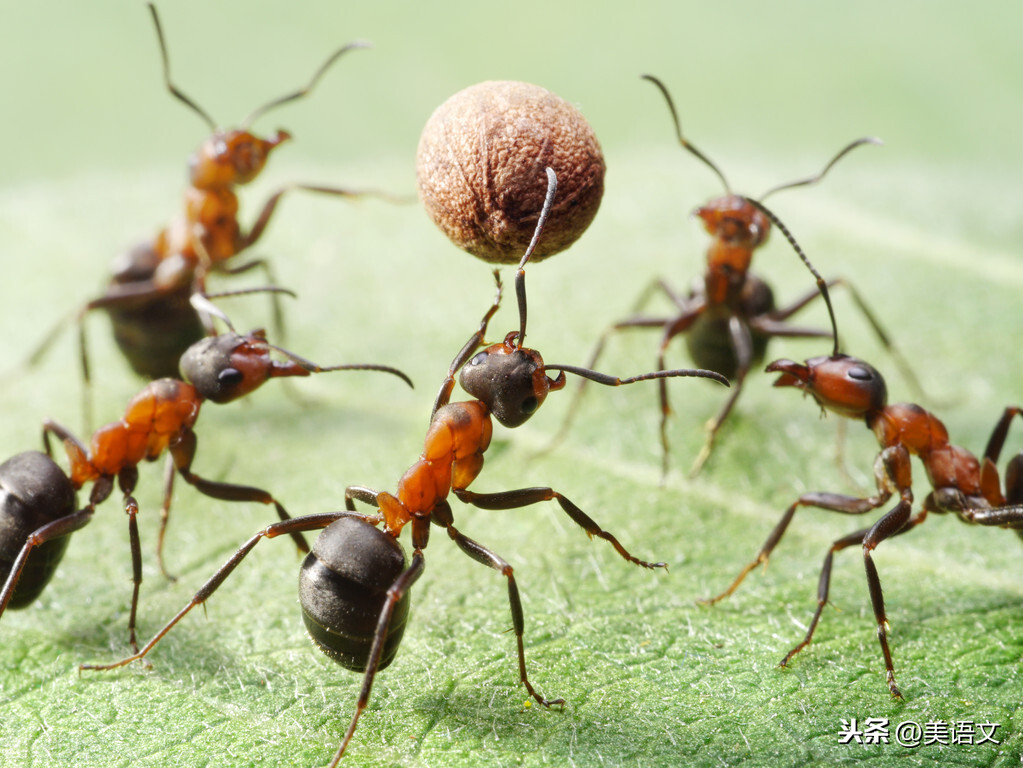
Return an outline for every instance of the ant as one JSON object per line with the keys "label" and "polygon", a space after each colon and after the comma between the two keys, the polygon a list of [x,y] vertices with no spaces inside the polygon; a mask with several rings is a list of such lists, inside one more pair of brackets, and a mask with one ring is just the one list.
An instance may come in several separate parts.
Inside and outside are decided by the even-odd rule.
{"label": "ant", "polygon": [[[133,590],[129,620],[129,643],[137,651],[135,625],[141,573],[141,551],[137,524],[138,504],[132,495],[138,480],[138,466],[143,460],[154,461],[166,451],[172,460],[166,473],[157,554],[162,573],[172,580],[164,565],[163,548],[175,472],[205,496],[220,500],[273,504],[281,520],[291,519],[282,504],[264,489],[209,480],[191,471],[198,443],[194,428],[202,402],[227,403],[249,394],[271,378],[303,376],[337,370],[374,370],[393,374],[412,385],[405,373],[387,366],[356,364],[323,367],[268,342],[263,329],[243,335],[231,332],[205,338],[192,345],[181,358],[182,379],[161,378],[149,383],[129,402],[123,417],[100,428],[93,435],[88,448],[60,423],[47,419],[42,426],[46,453],[23,453],[0,466],[0,487],[6,492],[0,500],[0,574],[6,580],[0,595],[0,617],[7,606],[21,607],[33,601],[51,578],[68,543],[68,535],[90,523],[96,507],[110,496],[116,482],[123,494],[128,523],[133,573]],[[63,442],[70,465],[68,476],[51,460],[50,434]],[[92,487],[86,507],[75,511],[75,492],[91,481]],[[229,322],[213,305],[197,294],[191,303]],[[301,552],[308,552],[308,545],[299,532],[292,535]],[[272,360],[271,350],[286,356],[285,361]]]}
{"label": "ant", "polygon": [[[251,133],[249,127],[267,112],[308,95],[336,60],[349,51],[369,46],[357,41],[335,50],[303,88],[273,100],[253,111],[236,129],[221,129],[207,112],[171,82],[168,52],[157,9],[148,3],[160,49],[164,84],[171,94],[206,122],[211,134],[189,160],[189,183],[182,214],[148,241],[141,243],[115,261],[112,276],[104,294],[86,303],[76,314],[81,362],[86,387],[90,378],[83,319],[90,310],[105,310],[111,318],[116,343],[134,371],[146,378],[175,377],[179,358],[194,343],[212,330],[207,318],[202,317],[188,301],[192,293],[205,291],[206,276],[211,272],[235,275],[260,267],[274,283],[268,262],[262,258],[235,265],[231,260],[257,243],[264,233],[283,195],[290,190],[301,190],[344,197],[359,197],[370,193],[296,183],[281,188],[269,197],[249,231],[242,231],[238,218],[239,203],[235,188],[253,181],[262,171],[272,151],[292,137],[283,129],[266,139]],[[30,367],[43,357],[67,319],[50,332],[28,359]],[[276,331],[281,336],[282,322],[280,308],[275,298],[273,305]]]}
{"label": "ant", "polygon": [[[472,559],[501,573],[506,579],[517,649],[519,677],[532,699],[544,707],[565,704],[563,699],[548,699],[535,690],[527,676],[523,643],[524,617],[512,566],[497,554],[456,529],[447,496],[452,492],[460,501],[487,510],[513,509],[555,499],[565,513],[588,534],[608,541],[625,560],[645,568],[667,568],[665,563],[640,560],[564,495],[550,488],[530,488],[494,493],[478,493],[467,490],[482,469],[493,431],[492,416],[509,429],[522,425],[541,407],[549,392],[564,388],[568,372],[611,387],[642,381],[683,376],[709,378],[727,386],[727,379],[714,372],[695,369],[662,370],[625,379],[574,366],[545,364],[539,352],[524,346],[526,319],[525,266],[538,241],[553,202],[557,184],[555,172],[548,167],[548,193],[531,242],[519,264],[515,282],[521,326],[498,343],[483,347],[488,324],[500,306],[502,285],[496,270],[497,294],[476,331],[455,357],[437,395],[422,455],[402,477],[395,494],[350,485],[345,492],[345,510],[273,523],[254,535],[204,584],[192,599],[139,653],[109,665],[83,665],[81,669],[112,669],[142,658],[193,608],[205,602],[261,539],[323,528],[301,570],[300,595],[306,627],[319,648],[345,668],[365,673],[354,716],[330,765],[336,767],[352,737],[361,713],[367,707],[374,676],[394,658],[406,623],[411,587],[423,573],[431,522],[443,528],[456,545]],[[409,564],[397,539],[405,525],[411,524],[413,553]],[[475,400],[450,403],[456,372],[461,385]],[[357,500],[377,509],[373,515],[356,512]],[[547,375],[558,370],[556,379]]]}
{"label": "ant", "polygon": [[[708,166],[721,180],[726,194],[694,210],[713,239],[707,253],[707,269],[702,278],[696,280],[685,297],[660,278],[642,293],[637,310],[655,289],[670,299],[677,313],[658,317],[636,314],[609,327],[597,342],[587,365],[594,366],[611,335],[626,329],[643,328],[662,329],[656,367],[664,369],[666,349],[674,337],[684,334],[690,355],[698,366],[719,372],[730,379],[733,387],[721,409],[706,425],[706,440],[689,473],[695,477],[709,457],[717,434],[741,393],[745,379],[752,367],[762,361],[768,341],[774,337],[809,338],[830,336],[828,331],[791,325],[787,320],[819,296],[817,290],[811,291],[785,307],[777,308],[771,287],[749,270],[754,251],[764,245],[770,231],[770,220],[757,207],[754,200],[734,193],[720,169],[684,137],[674,103],[665,85],[653,75],[642,75],[659,89],[666,100],[681,146]],[[775,186],[757,198],[762,201],[778,191],[817,184],[841,158],[859,146],[882,144],[877,138],[865,137],[849,143],[816,175]],[[889,338],[854,287],[843,278],[829,280],[829,286],[844,285],[885,347],[891,352],[909,380],[915,384],[915,378],[894,349]],[[670,447],[666,428],[671,409],[665,380],[658,383],[661,416],[662,476],[667,476]],[[578,410],[586,382],[582,381],[551,448],[564,438]]]}
{"label": "ant", "polygon": [[[888,404],[886,382],[878,370],[863,360],[840,353],[833,313],[834,348],[831,355],[810,358],[803,364],[780,358],[766,366],[766,372],[781,374],[773,386],[794,387],[810,395],[823,411],[863,422],[876,436],[881,449],[874,465],[877,493],[866,498],[828,492],[805,493],[790,505],[757,554],[723,593],[700,602],[711,605],[731,595],[755,566],[765,564],[787,530],[798,507],[812,507],[849,515],[863,515],[885,506],[894,495],[898,502],[874,524],[833,541],[820,570],[817,607],[805,636],[780,662],[783,667],[810,643],[828,599],[834,553],[862,544],[868,586],[891,697],[903,698],[896,682],[887,636],[889,627],[879,575],[871,554],[884,541],[907,532],[924,522],[929,513],[953,513],[966,523],[1011,528],[1023,539],[1023,451],[1008,461],[1004,495],[996,467],[1013,417],[1023,414],[1023,407],[1007,407],[997,424],[980,461],[965,449],[950,443],[946,427],[936,416],[914,403]],[[915,455],[922,462],[931,489],[917,512],[913,512],[911,457]]]}

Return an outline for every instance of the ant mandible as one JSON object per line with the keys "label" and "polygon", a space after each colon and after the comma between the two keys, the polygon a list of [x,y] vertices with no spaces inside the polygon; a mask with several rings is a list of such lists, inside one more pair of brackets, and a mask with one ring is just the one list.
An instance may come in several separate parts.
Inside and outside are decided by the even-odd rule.
{"label": "ant mandible", "polygon": [[[268,262],[262,258],[235,265],[230,260],[253,246],[264,233],[284,193],[295,189],[344,197],[357,197],[372,193],[298,183],[282,187],[268,198],[251,228],[243,233],[238,218],[239,203],[235,188],[253,181],[262,171],[272,151],[292,137],[283,129],[264,139],[250,132],[250,126],[267,112],[306,96],[339,58],[348,51],[369,46],[363,42],[350,43],[336,50],[317,70],[306,86],[257,108],[235,129],[220,129],[211,116],[172,82],[167,48],[157,9],[148,3],[160,49],[164,84],[172,95],[205,121],[211,133],[189,160],[189,182],[182,214],[148,241],[140,244],[115,261],[111,279],[104,294],[86,303],[77,313],[81,363],[87,387],[90,377],[83,321],[91,310],[105,310],[111,318],[116,343],[134,371],[146,378],[175,377],[179,359],[189,346],[211,330],[207,321],[188,303],[192,293],[205,291],[206,276],[211,272],[234,275],[260,267],[274,283]],[[65,321],[61,321],[30,356],[28,365],[36,363],[49,348]],[[279,304],[274,300],[275,331],[281,335],[282,322]]]}
{"label": "ant mandible", "polygon": [[[139,653],[110,665],[82,665],[82,669],[112,669],[142,658],[194,607],[204,603],[261,539],[324,528],[301,570],[300,595],[306,627],[320,649],[346,668],[365,673],[357,706],[341,744],[329,766],[336,766],[353,736],[360,715],[367,706],[375,674],[393,659],[404,631],[412,585],[423,574],[431,522],[444,528],[456,545],[472,559],[501,573],[507,580],[520,679],[531,697],[544,708],[565,703],[562,699],[548,699],[536,691],[527,676],[523,642],[524,617],[512,566],[502,557],[455,529],[448,493],[477,508],[492,510],[519,508],[542,501],[557,500],[563,511],[591,537],[606,539],[625,560],[645,568],[664,568],[667,564],[639,559],[565,496],[550,488],[531,488],[495,493],[474,493],[467,489],[481,471],[492,433],[492,416],[509,429],[523,424],[541,407],[549,392],[564,388],[566,372],[606,385],[617,386],[661,378],[694,377],[711,378],[727,386],[727,379],[714,372],[695,369],[663,370],[623,379],[576,366],[545,364],[538,351],[524,347],[526,320],[525,266],[539,238],[556,192],[555,172],[548,167],[548,192],[533,238],[518,267],[515,284],[521,325],[501,342],[477,351],[483,344],[488,324],[501,303],[501,283],[496,270],[497,295],[475,332],[454,359],[438,393],[422,456],[401,478],[395,495],[355,485],[345,489],[345,511],[296,518],[269,525],[249,539],[203,586],[188,603]],[[408,566],[397,539],[405,525],[411,524],[413,555]],[[456,374],[462,386],[475,400],[450,403]],[[355,501],[371,505],[378,513],[368,515],[356,512]],[[559,371],[553,380],[546,373]]]}
{"label": "ant mandible", "polygon": [[[652,291],[659,290],[673,303],[677,313],[658,317],[636,314],[611,326],[602,334],[587,364],[594,367],[610,336],[625,329],[654,328],[662,329],[656,367],[664,369],[666,348],[676,336],[684,334],[690,356],[698,366],[719,372],[730,379],[733,387],[721,409],[706,425],[706,440],[689,473],[695,476],[709,457],[717,434],[736,403],[749,370],[763,359],[768,341],[773,337],[809,338],[830,336],[830,331],[793,326],[787,321],[820,295],[817,290],[810,291],[785,307],[777,308],[771,287],[749,270],[754,251],[766,243],[771,224],[750,198],[733,193],[722,171],[683,136],[677,112],[667,87],[653,75],[642,75],[659,89],[666,100],[681,146],[708,166],[719,177],[726,194],[694,210],[713,239],[707,253],[707,268],[703,277],[695,281],[687,296],[681,295],[662,279],[651,284],[636,305],[641,308]],[[817,184],[842,157],[861,145],[881,143],[877,138],[867,137],[851,142],[835,155],[818,174],[771,188],[757,199],[762,200],[781,190]],[[890,350],[910,381],[916,382],[861,296],[849,282],[839,277],[828,282],[829,286],[844,285],[885,347]],[[666,381],[658,382],[661,417],[662,475],[667,476],[670,450],[667,427],[670,408]],[[582,380],[551,448],[564,438],[578,410],[586,382]]]}
{"label": "ant mandible", "polygon": [[[755,557],[723,593],[701,602],[713,604],[731,595],[754,568],[766,562],[785,533],[798,507],[812,507],[850,515],[864,515],[887,504],[894,495],[898,502],[875,523],[835,540],[829,549],[820,572],[817,608],[803,640],[782,659],[783,667],[811,641],[828,599],[834,553],[852,546],[862,545],[868,588],[892,697],[903,698],[895,680],[892,657],[887,638],[888,624],[880,578],[871,553],[884,541],[907,532],[924,522],[929,513],[953,513],[966,523],[1010,528],[1023,538],[1023,451],[1009,460],[1003,494],[996,467],[1013,417],[1023,414],[1023,407],[1007,407],[992,434],[981,461],[964,448],[951,444],[944,423],[916,403],[888,404],[886,383],[877,369],[862,360],[839,352],[837,329],[831,316],[835,337],[832,355],[808,359],[804,364],[781,358],[767,365],[766,372],[781,374],[773,386],[797,388],[810,395],[822,409],[863,423],[875,434],[881,449],[874,465],[877,494],[862,497],[826,492],[804,493],[788,508]],[[915,513],[910,457],[914,454],[922,463],[932,490]]]}
{"label": "ant mandible", "polygon": [[[133,589],[129,619],[129,643],[137,651],[135,630],[137,602],[142,578],[141,551],[137,524],[138,504],[132,495],[138,480],[138,466],[143,460],[154,461],[166,450],[171,458],[166,475],[157,553],[161,571],[171,579],[164,565],[163,546],[175,473],[201,493],[213,499],[272,504],[281,520],[291,519],[280,502],[264,489],[209,480],[191,471],[198,443],[194,428],[202,402],[228,403],[253,391],[271,378],[302,376],[340,370],[374,370],[394,374],[412,386],[406,374],[394,368],[363,363],[323,367],[268,342],[262,329],[243,335],[232,332],[205,338],[190,347],[181,359],[181,371],[185,380],[164,378],[149,382],[129,403],[123,417],[96,430],[88,448],[67,429],[53,420],[44,420],[43,435],[46,454],[24,453],[0,466],[0,488],[6,492],[0,502],[0,577],[6,581],[0,594],[0,617],[7,606],[19,607],[32,603],[52,576],[67,545],[68,535],[90,523],[96,507],[110,496],[116,482],[122,492],[128,521],[133,574]],[[51,459],[50,434],[62,441],[71,467],[67,477]],[[92,487],[87,506],[75,512],[75,492],[91,481]],[[227,320],[213,305],[197,294],[192,300],[196,307]],[[301,552],[309,548],[300,532],[292,535]],[[271,350],[286,356],[285,361],[272,360]]]}

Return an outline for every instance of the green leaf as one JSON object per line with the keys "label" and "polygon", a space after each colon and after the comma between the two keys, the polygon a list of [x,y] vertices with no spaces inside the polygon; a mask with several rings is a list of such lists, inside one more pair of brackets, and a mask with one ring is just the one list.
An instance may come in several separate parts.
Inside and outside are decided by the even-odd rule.
{"label": "green leaf", "polygon": [[[413,193],[415,140],[430,111],[455,90],[488,77],[534,80],[579,105],[602,139],[609,169],[604,207],[589,233],[568,253],[529,269],[530,339],[549,361],[583,364],[598,335],[659,275],[681,290],[701,271],[707,239],[686,213],[720,190],[713,175],[675,145],[666,107],[639,73],[657,73],[673,92],[687,136],[722,167],[735,188],[753,193],[812,172],[849,139],[877,133],[888,146],[857,150],[820,186],[771,199],[823,274],[845,276],[859,287],[905,354],[956,442],[979,452],[1004,405],[1019,403],[1020,360],[1014,345],[1023,324],[1018,126],[1023,118],[1018,5],[998,2],[979,11],[955,4],[648,4],[612,12],[587,3],[472,6],[447,1],[409,9],[191,1],[160,4],[176,83],[220,120],[231,121],[305,81],[327,52],[355,37],[377,45],[344,58],[307,100],[276,111],[257,128],[287,127],[297,137],[241,201],[246,222],[277,185],[296,180]],[[568,700],[563,712],[531,706],[518,678],[505,581],[435,535],[399,658],[378,677],[345,763],[371,766],[526,765],[922,765],[1003,766],[1019,762],[1021,543],[1007,531],[971,529],[940,515],[875,552],[887,599],[896,671],[906,702],[890,701],[858,550],[837,556],[831,601],[812,644],[783,671],[776,664],[802,637],[814,608],[818,568],[831,542],[867,521],[801,510],[765,572],[755,571],[731,598],[709,609],[694,602],[722,590],[755,553],[789,502],[807,489],[869,494],[877,443],[858,424],[846,424],[845,477],[837,464],[834,418],[822,422],[814,405],[754,374],[701,477],[684,477],[724,392],[706,381],[672,382],[672,472],[661,486],[655,386],[589,390],[573,432],[554,454],[533,457],[557,431],[571,394],[553,394],[542,412],[515,432],[498,428],[476,491],[550,485],[570,497],[638,556],[669,561],[669,573],[640,571],[585,535],[551,503],[508,513],[454,507],[458,528],[510,560],[524,600],[528,676],[543,694]],[[288,540],[263,541],[207,604],[184,620],[151,654],[152,667],[78,676],[76,665],[124,656],[131,573],[125,520],[115,496],[74,539],[54,580],[37,604],[0,620],[0,764],[25,766],[324,765],[340,744],[361,682],[316,651],[305,636],[295,592],[299,559]],[[300,298],[287,304],[287,347],[320,363],[372,361],[402,367],[417,382],[414,392],[381,373],[338,373],[296,382],[305,405],[272,382],[243,403],[203,408],[195,470],[212,478],[267,487],[295,515],[340,509],[347,484],[390,490],[419,453],[436,387],[493,297],[489,267],[453,249],[415,206],[295,197],[287,198],[258,250]],[[169,219],[179,206],[186,156],[206,129],[163,90],[149,16],[137,3],[74,6],[50,1],[5,8],[0,22],[3,170],[0,204],[5,358],[13,367],[57,319],[101,291],[110,258]],[[178,482],[166,552],[178,582],[166,582],[154,564],[162,467],[142,466],[138,492],[145,563],[139,633],[149,638],[244,540],[273,519],[264,507],[211,501]],[[41,366],[4,382],[3,456],[37,447],[44,416],[82,428],[75,336],[68,330]],[[114,351],[104,317],[88,317],[98,419],[113,420],[140,385]],[[892,399],[917,399],[846,296],[835,290],[844,346],[886,372]],[[894,728],[904,721],[998,723],[997,744],[898,746]],[[811,287],[809,277],[779,237],[758,255],[756,267],[785,302]],[[612,341],[599,367],[623,376],[651,369],[658,335],[635,330]],[[839,744],[843,721],[889,718],[892,744]],[[268,323],[267,301],[257,296],[223,303],[240,328]],[[800,359],[829,351],[825,343],[777,342],[768,355]],[[494,339],[518,325],[512,301],[492,321]],[[671,365],[689,366],[681,342],[668,351]],[[814,306],[803,322],[823,326],[825,314]]]}

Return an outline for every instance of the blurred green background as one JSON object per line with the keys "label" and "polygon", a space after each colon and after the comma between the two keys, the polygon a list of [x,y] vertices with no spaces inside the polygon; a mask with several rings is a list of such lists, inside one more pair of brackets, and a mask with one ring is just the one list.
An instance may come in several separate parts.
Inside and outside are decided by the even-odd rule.
{"label": "blurred green background", "polygon": [[[735,188],[750,194],[815,171],[846,141],[872,133],[887,142],[848,157],[820,187],[780,195],[771,202],[825,275],[845,275],[864,292],[912,364],[956,442],[979,452],[1004,404],[1019,403],[1021,303],[1023,60],[1017,43],[1023,12],[1017,3],[646,3],[615,11],[580,2],[361,4],[192,1],[160,4],[175,82],[225,126],[303,83],[331,50],[356,37],[375,44],[340,61],[309,98],[266,116],[256,128],[294,133],[242,201],[245,222],[283,182],[307,181],[412,194],[417,134],[433,109],[456,90],[486,78],[538,82],[579,106],[603,142],[608,168],[606,200],[591,230],[569,252],[528,270],[531,340],[550,362],[582,363],[603,327],[624,315],[655,275],[682,287],[701,272],[707,239],[687,213],[721,189],[712,174],[676,145],[664,103],[640,73],[660,75],[674,95],[687,136],[722,167]],[[889,603],[893,650],[905,704],[889,701],[858,551],[838,557],[830,607],[811,646],[785,671],[776,662],[801,638],[814,606],[817,569],[829,543],[861,521],[801,511],[766,574],[755,573],[731,600],[707,610],[693,601],[722,589],[759,546],[788,502],[806,489],[869,493],[876,443],[853,423],[843,448],[851,480],[837,467],[835,429],[810,403],[755,374],[703,475],[684,477],[722,393],[704,382],[673,383],[673,472],[661,487],[654,387],[589,392],[579,425],[554,455],[530,459],[559,426],[568,396],[552,396],[542,413],[515,433],[499,428],[477,491],[550,484],[578,503],[637,554],[670,561],[671,573],[641,573],[584,536],[551,505],[502,514],[455,507],[458,526],[512,561],[524,597],[530,678],[546,694],[568,700],[564,713],[524,707],[503,580],[435,536],[399,659],[380,676],[346,761],[356,765],[803,765],[807,764],[1016,765],[1020,755],[1020,544],[1015,536],[938,518],[875,554]],[[360,681],[312,649],[304,634],[294,591],[298,560],[287,542],[262,543],[209,605],[182,624],[152,656],[153,669],[78,677],[76,664],[122,656],[131,576],[124,516],[115,497],[74,540],[56,578],[39,602],[0,621],[0,763],[25,766],[320,765],[333,754],[351,714]],[[267,487],[296,515],[336,509],[349,483],[389,489],[419,453],[435,388],[492,297],[489,267],[452,248],[416,207],[295,197],[287,198],[258,250],[300,298],[287,306],[288,346],[322,363],[372,361],[399,365],[416,380],[414,393],[376,374],[336,374],[298,382],[313,406],[302,407],[271,383],[246,402],[201,413],[196,472]],[[110,259],[177,213],[188,155],[204,137],[204,125],[164,91],[151,21],[142,2],[0,4],[0,256],[4,264],[0,332],[11,369],[59,318],[102,290]],[[176,584],[160,577],[153,555],[162,468],[145,466],[138,486],[146,567],[139,623],[143,637],[156,630],[240,542],[270,520],[266,509],[212,502],[179,483],[167,550]],[[3,382],[3,456],[37,446],[44,416],[81,428],[80,387],[72,332],[66,332],[41,367]],[[998,722],[999,745],[839,745],[842,719],[906,721]],[[105,318],[89,318],[99,421],[114,419],[140,385],[113,350]],[[912,396],[845,296],[835,301],[847,348],[886,370],[893,400]],[[754,263],[783,301],[808,289],[808,276],[778,237]],[[611,344],[601,367],[620,376],[650,370],[657,335],[636,332]],[[267,303],[258,297],[225,306],[242,328],[268,323]],[[827,346],[795,341],[771,346],[769,357],[821,355]],[[510,305],[491,324],[494,339],[518,323]],[[669,360],[688,366],[680,343]]]}

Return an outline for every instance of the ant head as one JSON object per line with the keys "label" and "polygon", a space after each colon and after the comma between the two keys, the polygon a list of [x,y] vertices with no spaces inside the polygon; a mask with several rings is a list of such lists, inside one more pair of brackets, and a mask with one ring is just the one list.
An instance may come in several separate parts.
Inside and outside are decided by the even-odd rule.
{"label": "ant head", "polygon": [[271,151],[292,137],[285,131],[277,131],[270,139],[263,139],[245,130],[217,131],[204,141],[190,161],[190,183],[198,189],[212,189],[248,183],[261,173]]}
{"label": "ant head", "polygon": [[263,330],[257,330],[243,336],[233,332],[208,337],[192,345],[182,356],[180,362],[180,371],[185,380],[192,384],[202,398],[217,403],[226,403],[239,398],[258,388],[272,375],[273,366],[269,356],[270,348]]}
{"label": "ant head", "polygon": [[770,229],[770,222],[763,212],[744,197],[730,194],[710,201],[705,205],[695,210],[692,214],[702,219],[708,233],[729,245],[752,249],[756,248],[766,240]]}
{"label": "ant head", "polygon": [[539,409],[550,391],[563,388],[566,381],[563,371],[555,380],[547,376],[542,357],[537,351],[519,346],[515,342],[518,333],[514,331],[507,335],[504,341],[490,346],[473,356],[460,372],[459,383],[465,391],[485,404],[502,425],[513,428],[523,424]]}
{"label": "ant head", "polygon": [[367,43],[357,41],[343,46],[337,50],[317,69],[312,78],[304,87],[273,100],[258,108],[241,123],[238,130],[222,131],[218,129],[216,121],[196,102],[175,86],[171,79],[168,51],[158,13],[153,3],[149,1],[148,6],[154,25],[160,50],[164,83],[168,91],[206,123],[213,135],[202,146],[192,160],[191,177],[193,186],[204,189],[231,184],[244,184],[256,177],[262,169],[271,150],[291,136],[286,132],[278,131],[273,139],[261,140],[247,130],[259,117],[280,106],[305,97],[314,87],[332,65],[345,53],[350,50],[369,47]]}
{"label": "ant head", "polygon": [[778,360],[767,366],[766,371],[782,373],[773,386],[794,386],[811,395],[822,407],[843,416],[856,419],[867,418],[883,409],[887,402],[887,389],[882,375],[873,367],[862,360],[842,354],[807,359],[805,365],[788,360]]}

